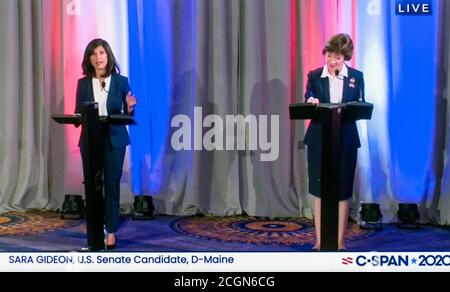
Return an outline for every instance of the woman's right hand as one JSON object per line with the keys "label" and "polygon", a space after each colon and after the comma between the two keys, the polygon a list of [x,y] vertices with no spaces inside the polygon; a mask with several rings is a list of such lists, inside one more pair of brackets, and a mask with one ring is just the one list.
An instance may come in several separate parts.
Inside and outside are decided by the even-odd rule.
{"label": "woman's right hand", "polygon": [[137,104],[137,100],[135,96],[131,95],[131,91],[130,93],[129,91],[126,97],[127,108],[128,114],[131,114],[133,110],[135,105]]}
{"label": "woman's right hand", "polygon": [[320,102],[319,99],[313,97],[309,97],[307,101],[307,103],[319,104],[318,103]]}

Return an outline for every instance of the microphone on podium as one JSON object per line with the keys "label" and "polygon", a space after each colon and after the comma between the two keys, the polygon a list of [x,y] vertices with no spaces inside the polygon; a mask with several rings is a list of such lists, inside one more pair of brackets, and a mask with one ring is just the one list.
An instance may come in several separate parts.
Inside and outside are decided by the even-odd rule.
{"label": "microphone on podium", "polygon": [[363,99],[362,95],[362,91],[361,86],[358,85],[358,90],[359,90],[358,94],[359,92],[358,102],[364,102]]}

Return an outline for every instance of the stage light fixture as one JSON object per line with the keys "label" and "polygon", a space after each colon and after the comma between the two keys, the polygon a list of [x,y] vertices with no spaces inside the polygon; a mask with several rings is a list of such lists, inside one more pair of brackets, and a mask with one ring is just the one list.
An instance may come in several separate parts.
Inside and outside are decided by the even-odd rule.
{"label": "stage light fixture", "polygon": [[71,194],[66,194],[65,197],[61,211],[61,219],[81,219],[85,213],[85,209],[84,202],[81,195]]}
{"label": "stage light fixture", "polygon": [[152,198],[151,196],[135,196],[135,200],[132,207],[132,219],[135,220],[152,220],[153,218],[154,207],[153,203]]}
{"label": "stage light fixture", "polygon": [[360,212],[360,228],[363,229],[382,229],[382,215],[380,209],[380,205],[376,203],[361,203],[360,209],[359,214]]}
{"label": "stage light fixture", "polygon": [[398,227],[403,228],[420,228],[420,215],[419,213],[417,204],[404,203],[400,203],[399,208],[397,213],[398,217],[398,224],[397,222]]}

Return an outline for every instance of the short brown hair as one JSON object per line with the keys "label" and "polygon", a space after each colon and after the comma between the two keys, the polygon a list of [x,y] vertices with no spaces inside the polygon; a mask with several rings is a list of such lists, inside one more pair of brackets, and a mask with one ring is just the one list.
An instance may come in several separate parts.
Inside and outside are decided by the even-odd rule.
{"label": "short brown hair", "polygon": [[322,54],[326,55],[326,52],[336,53],[341,54],[344,56],[344,60],[347,61],[351,60],[353,53],[353,48],[354,48],[352,39],[351,38],[348,34],[341,33],[335,35],[328,40],[323,49]]}
{"label": "short brown hair", "polygon": [[85,50],[83,59],[82,64],[83,75],[91,77],[95,77],[95,70],[90,61],[90,57],[94,52],[97,47],[102,46],[105,50],[108,57],[108,63],[106,69],[105,76],[101,77],[107,77],[114,73],[119,73],[120,75],[120,70],[114,55],[110,46],[106,40],[100,39],[94,39],[88,44]]}

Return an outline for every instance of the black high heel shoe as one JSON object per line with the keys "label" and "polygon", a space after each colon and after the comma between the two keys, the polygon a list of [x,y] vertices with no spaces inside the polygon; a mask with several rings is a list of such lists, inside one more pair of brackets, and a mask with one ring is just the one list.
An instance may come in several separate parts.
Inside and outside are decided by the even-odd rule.
{"label": "black high heel shoe", "polygon": [[[116,246],[117,242],[117,238],[115,236],[111,237],[114,238],[114,243],[112,244],[108,244],[108,239],[105,239],[105,244],[106,250],[111,250],[116,249],[117,245]],[[108,238],[110,234],[107,234],[107,236]]]}
{"label": "black high heel shoe", "polygon": [[112,243],[114,244],[107,244],[106,246],[106,250],[111,250],[116,249],[117,246],[116,243]]}

